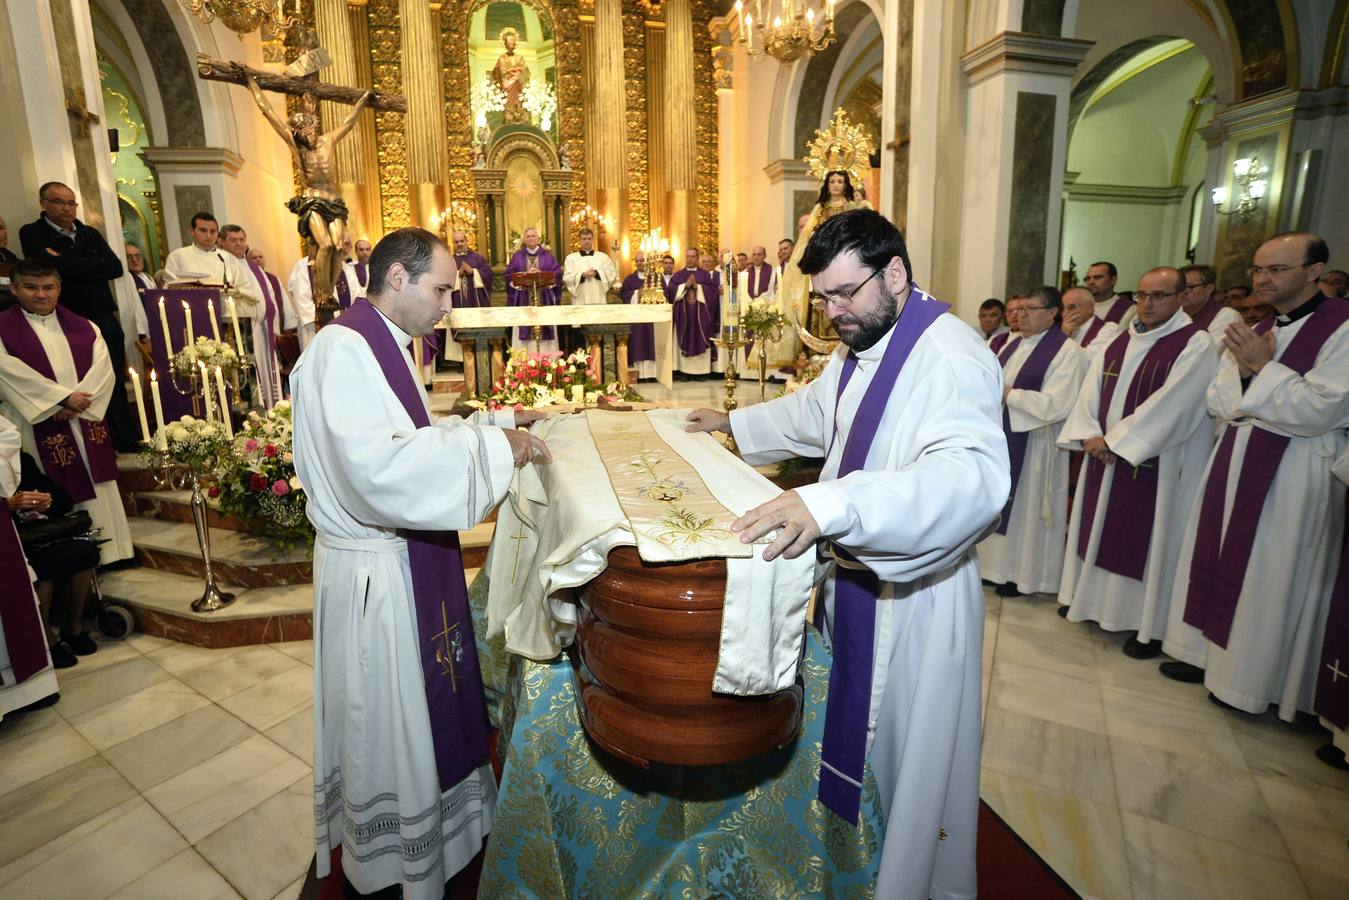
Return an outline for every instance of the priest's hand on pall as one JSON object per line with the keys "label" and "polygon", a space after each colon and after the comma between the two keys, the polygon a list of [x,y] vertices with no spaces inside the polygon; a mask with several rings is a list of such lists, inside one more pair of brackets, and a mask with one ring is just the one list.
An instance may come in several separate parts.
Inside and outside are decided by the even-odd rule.
{"label": "priest's hand on pall", "polygon": [[518,429],[505,429],[504,433],[511,447],[515,467],[522,467],[536,458],[544,462],[552,462],[552,456],[544,441],[526,431]]}
{"label": "priest's hand on pall", "polygon": [[701,408],[690,413],[686,419],[686,432],[707,432],[718,431],[730,434],[729,414],[709,408]]}
{"label": "priest's hand on pall", "polygon": [[547,418],[547,414],[543,412],[535,410],[522,410],[514,414],[514,420],[517,427],[527,427],[532,424]]}
{"label": "priest's hand on pall", "polygon": [[771,542],[762,555],[763,560],[770,561],[781,555],[788,559],[793,559],[810,549],[821,536],[820,528],[800,496],[794,491],[786,491],[774,499],[749,511],[733,523],[732,530],[740,534],[742,542],[750,543],[777,529],[781,529],[779,535]]}

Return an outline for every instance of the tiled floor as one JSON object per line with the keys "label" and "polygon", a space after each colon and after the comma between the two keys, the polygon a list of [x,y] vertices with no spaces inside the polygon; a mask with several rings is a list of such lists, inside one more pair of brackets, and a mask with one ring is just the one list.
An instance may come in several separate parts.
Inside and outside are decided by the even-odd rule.
{"label": "tiled floor", "polygon": [[[1133,661],[1120,652],[1120,638],[1059,619],[1049,598],[1004,599],[987,597],[983,796],[1077,891],[1099,898],[1349,898],[1349,775],[1328,769],[1311,755],[1322,736],[1298,732],[1272,718],[1234,715],[1212,705],[1201,688],[1165,681],[1152,663]],[[211,651],[135,634],[128,642],[107,644],[61,679],[62,701],[51,709],[0,723],[0,900],[131,898],[294,898],[311,855],[312,674],[310,641]]]}

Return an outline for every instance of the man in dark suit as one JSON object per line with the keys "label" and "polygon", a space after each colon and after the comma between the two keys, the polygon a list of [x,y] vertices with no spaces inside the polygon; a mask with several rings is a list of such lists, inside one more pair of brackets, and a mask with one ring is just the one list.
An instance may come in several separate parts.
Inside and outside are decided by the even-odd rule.
{"label": "man in dark suit", "polygon": [[123,276],[123,264],[99,231],[76,218],[78,203],[73,192],[66,184],[48,181],[38,191],[43,212],[39,219],[20,228],[20,242],[25,258],[46,260],[56,268],[61,277],[62,288],[60,303],[68,309],[90,320],[99,330],[107,346],[116,378],[105,419],[117,450],[134,453],[138,446],[125,392],[126,362],[123,331],[110,282]]}

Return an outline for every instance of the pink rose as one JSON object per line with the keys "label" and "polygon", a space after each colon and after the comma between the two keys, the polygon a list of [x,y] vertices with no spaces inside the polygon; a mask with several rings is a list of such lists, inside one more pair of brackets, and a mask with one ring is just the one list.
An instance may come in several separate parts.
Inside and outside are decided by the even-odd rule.
{"label": "pink rose", "polygon": [[212,498],[218,498],[220,494],[220,490],[218,486],[213,485],[208,488],[208,496]]}
{"label": "pink rose", "polygon": [[278,455],[278,448],[272,444],[266,444],[262,453],[268,458],[273,458]]}
{"label": "pink rose", "polygon": [[277,480],[272,484],[271,489],[274,495],[278,496],[284,496],[290,492],[290,487],[285,480]]}
{"label": "pink rose", "polygon": [[293,462],[293,452],[288,451],[283,454],[283,461],[287,463]]}
{"label": "pink rose", "polygon": [[249,452],[253,452],[257,450],[258,446],[258,442],[254,438],[249,438],[244,442],[245,449]]}

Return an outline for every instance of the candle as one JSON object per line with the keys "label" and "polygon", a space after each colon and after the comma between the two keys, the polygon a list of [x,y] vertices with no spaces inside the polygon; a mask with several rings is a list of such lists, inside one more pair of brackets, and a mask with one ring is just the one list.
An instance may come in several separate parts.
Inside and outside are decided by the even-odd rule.
{"label": "candle", "polygon": [[234,297],[228,298],[228,310],[236,345],[237,353],[242,361],[244,353],[244,347],[242,341],[238,320],[237,311],[237,307]]}
{"label": "candle", "polygon": [[156,445],[161,451],[166,449],[166,441],[164,425],[164,417],[162,407],[160,390],[156,371],[152,369],[150,377],[152,398],[158,425]]}
{"label": "candle", "polygon": [[186,346],[190,352],[190,358],[196,360],[195,339],[193,329],[191,309],[186,301],[182,301],[182,305],[186,323],[186,336],[187,342]]}
{"label": "candle", "polygon": [[215,380],[220,398],[221,419],[228,437],[232,439],[234,435],[232,425],[230,408],[221,366],[217,365],[214,370]]}
{"label": "candle", "polygon": [[138,415],[143,437],[143,442],[148,443],[150,438],[142,386],[139,378],[133,367],[128,367],[128,373],[133,383],[136,400]]}
{"label": "candle", "polygon": [[414,361],[419,385],[424,383],[422,348],[423,339],[420,337],[415,337],[413,346],[414,352]]}
{"label": "candle", "polygon": [[212,299],[208,298],[208,316],[214,341],[220,342],[220,335],[217,316],[214,303]]}
{"label": "candle", "polygon": [[208,371],[204,362],[197,361],[200,374],[200,383],[204,400],[205,418],[208,422],[214,420],[214,404]]}
{"label": "candle", "polygon": [[167,321],[165,299],[161,296],[158,302],[158,307],[165,345],[166,359],[171,360],[174,353],[169,325]]}

